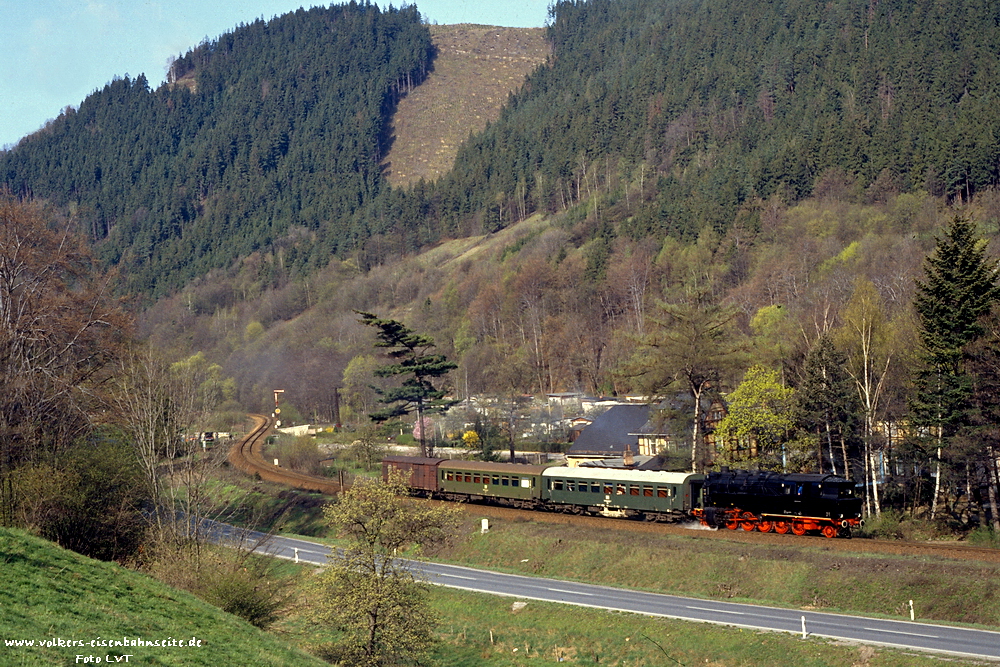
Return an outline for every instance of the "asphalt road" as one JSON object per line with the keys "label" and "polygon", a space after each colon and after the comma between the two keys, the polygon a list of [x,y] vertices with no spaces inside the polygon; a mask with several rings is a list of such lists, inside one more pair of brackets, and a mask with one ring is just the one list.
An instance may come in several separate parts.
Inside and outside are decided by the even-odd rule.
{"label": "asphalt road", "polygon": [[[552,602],[755,629],[838,639],[968,657],[1000,660],[1000,633],[927,623],[887,620],[855,616],[742,604],[652,593],[566,581],[506,574],[459,566],[408,560],[408,567],[420,578],[434,584],[460,589],[517,598]],[[324,566],[331,548],[303,540],[275,536],[264,544],[263,551],[274,556]],[[260,533],[249,533],[238,539],[238,529],[220,524],[216,528],[219,536],[230,541],[249,543],[265,539]]]}

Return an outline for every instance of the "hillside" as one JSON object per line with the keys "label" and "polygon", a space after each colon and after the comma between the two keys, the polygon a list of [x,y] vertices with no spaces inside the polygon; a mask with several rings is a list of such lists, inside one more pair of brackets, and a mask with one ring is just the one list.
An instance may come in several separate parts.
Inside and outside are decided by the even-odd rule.
{"label": "hillside", "polygon": [[372,4],[353,4],[296,11],[268,21],[258,20],[191,49],[171,64],[168,83],[153,91],[144,76],[115,80],[0,157],[0,181],[17,193],[47,199],[64,208],[96,246],[105,263],[122,267],[125,290],[150,296],[166,293],[203,274],[259,252],[284,247],[289,265],[299,270],[319,266],[371,234],[370,210],[384,187],[380,164],[389,147],[388,121],[399,97],[426,75],[432,53],[429,34],[414,6],[382,12]]}
{"label": "hillside", "polygon": [[[143,77],[115,81],[0,157],[0,181],[17,193],[52,200],[93,239],[106,263],[122,267],[127,290],[155,298],[215,271],[256,271],[254,295],[349,257],[364,271],[444,239],[492,232],[538,213],[582,212],[601,221],[584,232],[655,241],[668,237],[690,244],[707,230],[722,234],[736,223],[759,227],[758,209],[768,200],[792,205],[814,194],[849,190],[870,203],[921,191],[962,203],[1000,182],[1000,120],[992,110],[1000,93],[1000,22],[992,3],[885,0],[877,3],[788,1],[747,6],[734,0],[592,0],[555,3],[553,24],[541,33],[469,27],[434,27],[441,63],[434,63],[431,32],[412,7],[387,11],[356,3],[298,12],[240,27],[179,57],[170,72],[173,83],[153,92]],[[502,102],[497,119],[482,125]]]}
{"label": "hillside", "polygon": [[388,180],[395,187],[421,180],[434,181],[450,169],[460,144],[472,133],[480,132],[487,123],[496,120],[509,95],[518,89],[528,74],[545,61],[549,51],[543,29],[510,28],[473,25],[430,25],[431,40],[436,50],[433,66],[424,82],[410,91],[399,103],[393,118],[393,144],[386,163]]}
{"label": "hillside", "polygon": [[[129,664],[186,665],[216,667],[221,665],[276,666],[324,665],[323,661],[290,647],[236,617],[223,612],[185,592],[168,587],[148,577],[112,564],[89,559],[18,530],[0,528],[0,565],[3,569],[4,586],[0,587],[0,637],[6,643],[0,647],[0,663],[10,665],[75,664],[77,655],[119,658],[130,654]],[[126,638],[163,642],[201,640],[198,646],[117,647],[100,644]],[[35,646],[11,646],[11,641],[35,641]],[[83,646],[58,645],[59,640],[85,642]]]}

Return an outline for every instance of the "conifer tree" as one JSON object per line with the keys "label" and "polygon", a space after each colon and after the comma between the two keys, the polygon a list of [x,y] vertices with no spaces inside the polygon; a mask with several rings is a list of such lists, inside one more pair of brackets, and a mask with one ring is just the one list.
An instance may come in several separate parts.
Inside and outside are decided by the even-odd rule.
{"label": "conifer tree", "polygon": [[916,424],[930,429],[936,444],[936,476],[931,518],[935,518],[940,493],[942,455],[952,437],[968,420],[972,383],[965,364],[968,347],[983,336],[981,318],[990,312],[1000,293],[997,284],[997,265],[986,258],[986,242],[978,236],[975,224],[960,216],[954,218],[944,235],[938,239],[934,252],[926,258],[924,267],[925,279],[917,282],[917,291],[914,304],[921,325],[922,359],[915,379],[917,391],[912,406]]}
{"label": "conifer tree", "polygon": [[[826,334],[821,336],[807,356],[805,362],[805,378],[796,396],[800,421],[805,428],[816,433],[819,439],[819,460],[822,473],[822,450],[825,443],[833,475],[842,473],[845,478],[850,477],[847,449],[847,441],[858,411],[857,400],[851,379],[847,373],[847,357],[833,345],[832,335]],[[842,466],[838,468],[835,452],[835,442],[840,445]]]}
{"label": "conifer tree", "polygon": [[359,312],[361,323],[378,329],[376,347],[388,349],[387,355],[397,362],[375,369],[374,374],[379,377],[407,376],[401,386],[384,390],[376,389],[382,403],[388,407],[369,415],[375,422],[382,422],[416,412],[421,454],[425,458],[428,454],[423,416],[428,413],[441,412],[454,405],[457,401],[445,399],[446,391],[435,388],[432,380],[439,378],[456,368],[457,364],[448,361],[444,355],[429,353],[435,346],[433,339],[428,336],[416,333],[396,320],[382,319],[371,313]]}

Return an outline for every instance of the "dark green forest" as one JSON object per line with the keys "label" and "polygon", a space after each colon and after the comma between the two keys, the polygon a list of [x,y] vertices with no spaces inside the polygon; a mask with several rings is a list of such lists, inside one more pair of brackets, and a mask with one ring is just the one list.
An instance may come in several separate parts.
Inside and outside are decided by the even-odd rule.
{"label": "dark green forest", "polygon": [[500,121],[467,143],[434,196],[445,228],[460,224],[470,211],[488,211],[486,228],[534,210],[556,211],[598,192],[614,192],[621,181],[653,185],[647,205],[621,225],[633,237],[670,235],[690,240],[706,227],[724,230],[748,202],[777,195],[790,203],[812,194],[818,180],[831,169],[848,174],[876,200],[892,193],[918,190],[963,199],[997,182],[1000,120],[995,112],[1000,58],[1000,8],[989,2],[794,0],[750,4],[733,0],[593,0],[556,3],[549,35],[555,54],[549,67],[540,68],[510,101]]}
{"label": "dark green forest", "polygon": [[116,79],[1,157],[2,180],[16,193],[43,198],[68,207],[96,245],[106,264],[127,266],[127,290],[156,295],[181,286],[193,278],[263,249],[287,246],[288,264],[300,271],[319,265],[378,230],[378,222],[363,214],[384,186],[379,165],[389,146],[388,122],[397,98],[426,75],[432,50],[429,34],[414,6],[383,11],[369,2],[298,11],[267,22],[259,20],[190,50],[173,63],[168,84],[151,91],[145,77]]}

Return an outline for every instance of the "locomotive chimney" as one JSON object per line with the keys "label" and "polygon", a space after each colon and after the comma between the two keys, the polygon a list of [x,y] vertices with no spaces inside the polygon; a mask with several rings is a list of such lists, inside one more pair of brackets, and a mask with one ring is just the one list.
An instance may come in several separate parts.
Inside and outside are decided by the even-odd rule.
{"label": "locomotive chimney", "polygon": [[634,458],[631,449],[630,444],[626,444],[625,449],[623,455],[623,462],[624,466],[629,467],[634,466]]}

